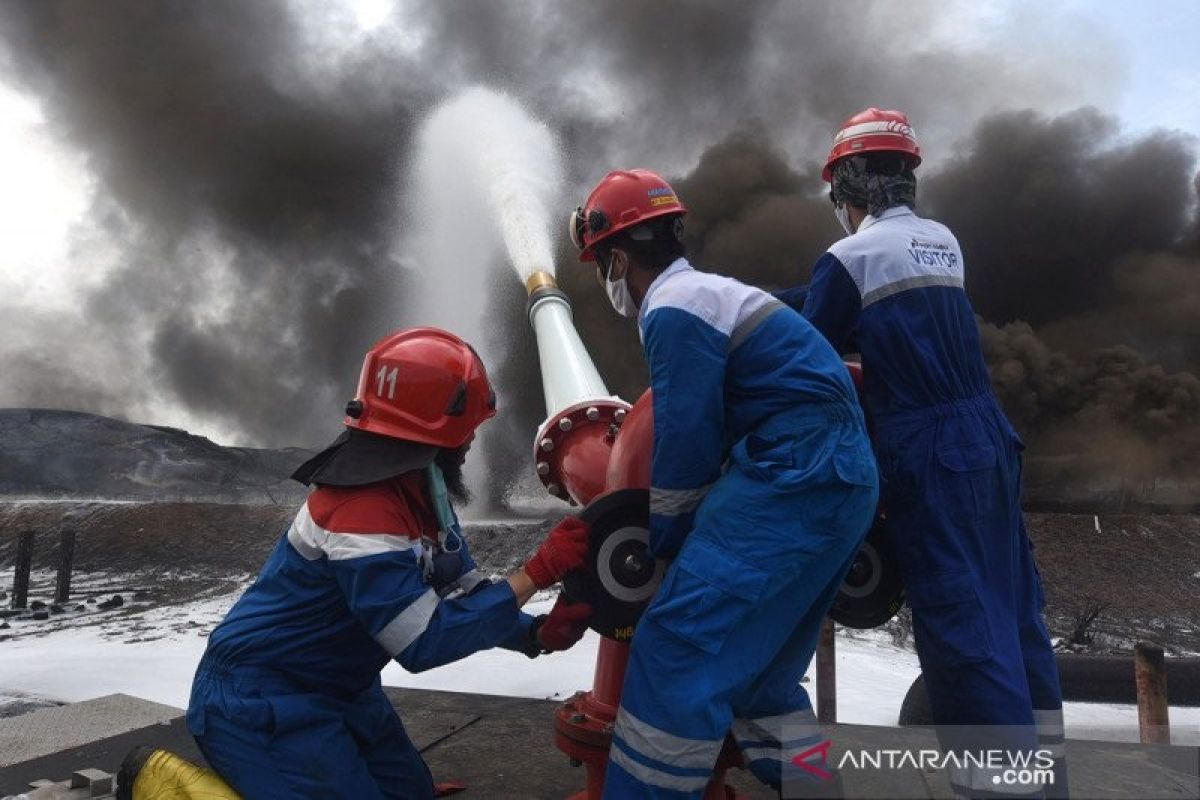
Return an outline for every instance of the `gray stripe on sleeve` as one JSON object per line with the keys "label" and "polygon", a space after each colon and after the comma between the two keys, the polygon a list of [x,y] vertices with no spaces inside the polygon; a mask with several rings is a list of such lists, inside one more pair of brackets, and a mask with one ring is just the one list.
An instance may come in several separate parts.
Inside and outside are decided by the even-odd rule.
{"label": "gray stripe on sleeve", "polygon": [[695,510],[701,503],[713,484],[693,489],[682,489],[676,490],[651,487],[649,505],[651,513],[666,516],[677,516]]}
{"label": "gray stripe on sleeve", "polygon": [[393,657],[399,656],[404,650],[423,634],[437,608],[440,598],[433,589],[429,589],[401,612],[378,633],[373,637]]}

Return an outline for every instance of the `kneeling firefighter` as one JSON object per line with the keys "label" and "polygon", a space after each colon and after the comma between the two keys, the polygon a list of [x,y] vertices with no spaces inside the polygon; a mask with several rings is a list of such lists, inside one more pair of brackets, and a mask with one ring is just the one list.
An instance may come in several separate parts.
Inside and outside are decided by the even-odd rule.
{"label": "kneeling firefighter", "polygon": [[494,584],[477,571],[448,497],[466,497],[460,471],[477,426],[495,414],[495,397],[480,359],[466,342],[441,330],[423,328],[396,332],[377,343],[366,355],[356,399],[347,406],[346,431],[331,446],[300,467],[292,477],[315,488],[267,560],[259,576],[212,634],[196,673],[186,719],[188,727],[211,766],[245,797],[432,798],[436,792],[431,775],[381,688],[380,671],[392,658],[411,672],[427,670],[496,646],[534,655],[569,648],[582,637],[590,607],[559,602],[548,616],[535,619],[518,610],[535,593],[584,563],[588,532],[585,523],[570,517],[563,520],[521,570]]}

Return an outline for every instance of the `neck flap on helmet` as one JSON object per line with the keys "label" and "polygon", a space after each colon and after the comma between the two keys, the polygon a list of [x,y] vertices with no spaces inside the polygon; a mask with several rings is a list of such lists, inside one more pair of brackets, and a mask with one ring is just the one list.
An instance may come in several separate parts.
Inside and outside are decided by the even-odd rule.
{"label": "neck flap on helmet", "polygon": [[912,207],[915,203],[916,187],[916,178],[910,163],[899,153],[874,153],[866,155],[852,156],[841,159],[832,166],[830,198],[834,203],[844,203],[866,209],[869,214],[876,217],[888,208],[901,205]]}

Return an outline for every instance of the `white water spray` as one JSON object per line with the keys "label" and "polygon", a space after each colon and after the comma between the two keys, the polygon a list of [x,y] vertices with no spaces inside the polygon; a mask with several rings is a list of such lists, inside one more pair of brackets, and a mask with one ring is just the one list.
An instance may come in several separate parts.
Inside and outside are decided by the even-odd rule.
{"label": "white water spray", "polygon": [[[503,244],[507,259],[523,280],[537,270],[553,272],[551,219],[562,215],[556,205],[561,191],[562,163],[557,141],[546,126],[532,117],[511,97],[488,89],[472,87],[440,105],[421,128],[415,168],[417,202],[427,223],[447,233],[446,224],[475,229],[468,237],[480,245],[491,239],[494,245],[477,253],[472,269],[481,270],[486,260],[497,255],[495,244]],[[455,242],[439,239],[429,241],[429,257],[457,249]]]}
{"label": "white water spray", "polygon": [[[414,268],[420,302],[411,318],[411,323],[434,325],[452,331],[474,345],[494,377],[508,347],[518,346],[497,329],[492,301],[493,267],[510,264],[522,281],[537,270],[554,273],[552,223],[561,216],[562,158],[553,133],[507,95],[477,86],[453,96],[434,109],[418,133],[405,200],[411,225],[410,250],[402,260]],[[476,452],[467,462],[467,479],[481,494],[490,477],[484,474],[484,461]],[[492,425],[484,424],[480,430],[479,450],[488,446]],[[525,479],[534,491],[531,468],[505,478]],[[497,386],[503,408],[506,386]]]}

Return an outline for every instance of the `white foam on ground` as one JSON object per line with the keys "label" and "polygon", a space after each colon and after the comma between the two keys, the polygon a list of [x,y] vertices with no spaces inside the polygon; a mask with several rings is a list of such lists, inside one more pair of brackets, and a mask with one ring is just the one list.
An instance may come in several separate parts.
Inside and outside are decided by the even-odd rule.
{"label": "white foam on ground", "polygon": [[[147,612],[145,618],[163,638],[129,644],[116,635],[121,625],[61,630],[42,636],[29,636],[0,643],[0,693],[25,693],[72,703],[118,692],[173,706],[186,707],[193,673],[206,645],[206,635],[237,598],[233,594],[222,598]],[[462,661],[420,674],[410,674],[393,662],[382,672],[385,685],[536,698],[562,698],[591,687],[599,637],[590,631],[572,651],[532,659],[500,649],[478,653]],[[840,632],[837,641],[838,722],[895,726],[903,698],[920,669],[914,653],[894,646],[883,632],[854,633],[853,637]],[[1137,741],[1137,709],[1130,705],[1068,703],[1065,712],[1068,734],[1093,729],[1088,737]],[[1175,741],[1195,743],[1200,732],[1200,709],[1173,707],[1170,712]],[[525,606],[532,614],[547,613],[554,598],[543,595]],[[815,702],[815,670],[810,666],[806,687]],[[179,630],[188,620],[202,624],[193,630]]]}

